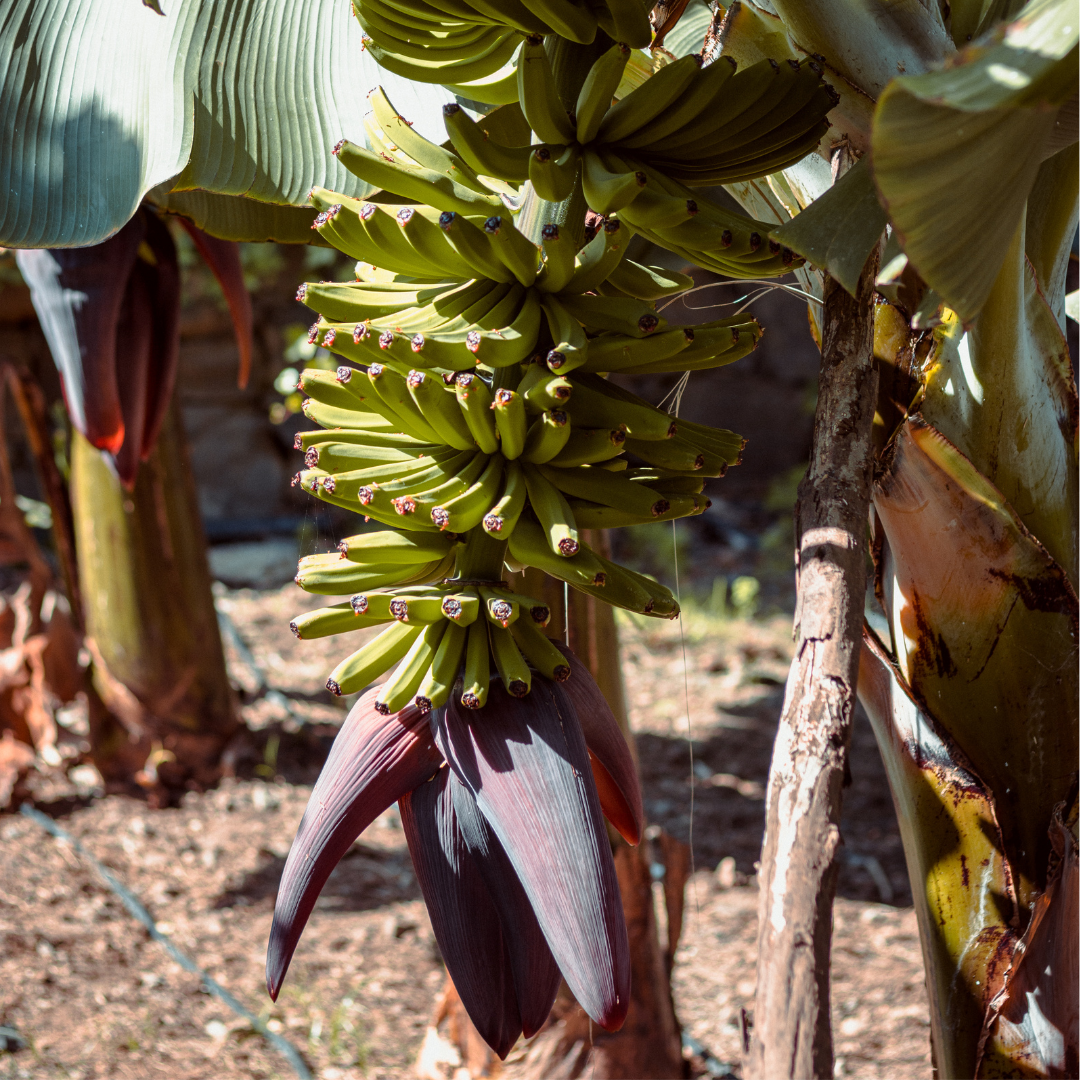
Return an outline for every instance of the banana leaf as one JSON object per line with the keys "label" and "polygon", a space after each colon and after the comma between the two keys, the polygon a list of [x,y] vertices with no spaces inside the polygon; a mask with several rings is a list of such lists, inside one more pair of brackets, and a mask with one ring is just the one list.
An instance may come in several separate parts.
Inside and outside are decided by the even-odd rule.
{"label": "banana leaf", "polygon": [[[228,218],[222,232],[230,239],[300,238],[301,226],[289,226],[279,207],[303,205],[313,185],[361,196],[371,190],[340,165],[329,151],[342,136],[363,143],[364,100],[372,86],[384,84],[397,104],[426,136],[442,141],[441,105],[454,98],[442,87],[416,85],[382,70],[362,47],[362,34],[347,4],[326,0],[291,5],[278,0],[173,0],[162,15],[131,0],[69,0],[48,4],[14,0],[5,6],[0,27],[0,245],[15,247],[82,246],[101,242],[121,228],[151,189],[244,197],[249,205],[230,211],[205,206],[198,223],[213,230],[212,209]],[[257,213],[262,203],[271,207],[268,215]]]}
{"label": "banana leaf", "polygon": [[1076,140],[1075,106],[1065,104],[1076,95],[1078,22],[1073,0],[1032,0],[1014,22],[969,47],[942,71],[897,78],[882,92],[875,115],[872,143],[874,177],[890,219],[909,258],[922,277],[966,323],[976,316],[988,299],[1022,217],[1042,161]]}

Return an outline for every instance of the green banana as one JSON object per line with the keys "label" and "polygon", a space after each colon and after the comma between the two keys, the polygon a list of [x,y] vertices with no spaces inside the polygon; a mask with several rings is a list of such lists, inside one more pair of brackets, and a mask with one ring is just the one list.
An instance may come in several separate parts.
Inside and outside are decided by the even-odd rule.
{"label": "green banana", "polygon": [[509,553],[519,564],[526,566],[533,566],[576,587],[602,587],[605,580],[604,570],[595,556],[584,544],[576,554],[567,558],[556,554],[551,550],[545,530],[533,519],[523,516],[519,520],[509,540]]}
{"label": "green banana", "polygon": [[480,599],[474,590],[464,592],[450,593],[443,595],[441,606],[443,616],[453,622],[461,626],[469,626],[478,618],[480,610]]}
{"label": "green banana", "polygon": [[575,145],[565,147],[541,145],[533,148],[529,161],[529,180],[537,195],[548,202],[557,203],[567,199],[573,191],[579,168],[580,149]]}
{"label": "green banana", "polygon": [[436,534],[417,535],[389,530],[363,533],[343,539],[338,545],[338,550],[343,558],[355,562],[370,562],[411,564],[439,560],[450,554],[458,542],[454,537]]}
{"label": "green banana", "polygon": [[632,236],[631,229],[623,227],[618,218],[606,218],[595,236],[578,253],[575,260],[575,269],[561,293],[581,293],[594,290],[608,278],[625,256],[627,245]]}
{"label": "green banana", "polygon": [[582,179],[584,196],[590,209],[599,214],[605,215],[622,210],[632,203],[649,182],[649,176],[642,170],[611,171],[595,150],[585,149],[582,158]]}
{"label": "green banana", "polygon": [[490,509],[496,498],[503,472],[505,460],[499,453],[490,457],[484,470],[473,484],[465,491],[448,499],[432,509],[431,518],[440,529],[449,530],[455,533],[466,532],[480,524]]}
{"label": "green banana", "polygon": [[531,672],[510,631],[496,625],[489,625],[489,638],[492,652],[498,672],[508,693],[517,698],[525,697],[531,689]]}
{"label": "green banana", "polygon": [[730,56],[722,55],[711,64],[698,71],[687,88],[650,121],[618,141],[621,147],[629,149],[640,148],[649,152],[662,140],[670,135],[698,122],[699,118],[706,117],[719,99],[728,82],[736,72],[737,64]]}
{"label": "green banana", "polygon": [[651,9],[647,3],[641,3],[636,0],[607,0],[592,10],[603,30],[616,42],[624,42],[633,49],[648,49],[653,38],[652,27],[648,16]]}
{"label": "green banana", "polygon": [[508,460],[518,459],[523,449],[527,432],[524,403],[522,397],[514,391],[503,388],[495,392],[492,408],[495,415],[496,426],[500,442],[502,456]]}
{"label": "green banana", "polygon": [[660,468],[644,467],[628,471],[627,476],[631,481],[644,483],[669,498],[673,495],[698,495],[704,490],[705,478],[701,473],[688,474]]}
{"label": "green banana", "polygon": [[382,157],[343,139],[334,149],[334,153],[345,167],[356,176],[373,186],[419,203],[425,203],[444,211],[454,211],[471,218],[488,217],[501,203],[497,196],[481,194],[454,181],[439,172],[419,167],[412,169],[386,162]]}
{"label": "green banana", "polygon": [[493,399],[489,388],[479,375],[467,372],[458,375],[455,384],[455,392],[458,403],[470,432],[481,451],[486,454],[493,454],[499,452],[499,443],[496,432],[496,422],[492,411]]}
{"label": "green banana", "polygon": [[700,499],[687,495],[670,495],[664,494],[670,506],[663,514],[646,516],[588,501],[571,499],[568,503],[580,528],[598,529],[623,527],[677,519],[698,514],[704,511],[710,503],[707,499]]}
{"label": "green banana", "polygon": [[570,677],[571,671],[565,657],[531,620],[520,619],[510,627],[510,633],[521,652],[529,663],[543,676],[556,682],[564,682]]}
{"label": "green banana", "polygon": [[446,627],[427,673],[423,676],[416,692],[415,703],[421,711],[427,712],[446,703],[456,679],[465,650],[468,633],[466,627],[452,623]]}
{"label": "green banana", "polygon": [[383,685],[374,703],[375,710],[384,715],[398,712],[413,700],[427,670],[435,658],[440,643],[449,626],[444,619],[440,621],[423,626],[394,672]]}
{"label": "green banana", "polygon": [[369,589],[409,582],[428,580],[430,576],[440,565],[438,561],[417,565],[408,565],[388,563],[362,565],[341,558],[337,553],[307,556],[299,560],[295,582],[304,591],[318,595],[346,595]]}
{"label": "green banana", "polygon": [[476,268],[460,255],[437,224],[429,220],[425,215],[418,213],[411,207],[403,207],[394,216],[404,237],[419,261],[429,268],[436,268],[447,275],[468,280],[476,275]]}
{"label": "green banana", "polygon": [[576,267],[575,252],[568,238],[563,240],[558,224],[543,225],[541,245],[543,254],[543,263],[535,285],[541,292],[558,293],[564,289],[572,277]]}
{"label": "green banana", "polygon": [[542,413],[553,408],[562,408],[571,398],[573,383],[562,375],[552,375],[546,365],[540,363],[531,365],[518,387],[518,391],[522,396],[529,411],[535,413]]}
{"label": "green banana", "polygon": [[483,227],[491,242],[495,254],[512,273],[523,286],[531,286],[535,281],[539,267],[539,249],[521,233],[517,229],[510,215],[504,214],[486,217]]}
{"label": "green banana", "polygon": [[495,368],[503,368],[520,363],[534,351],[539,331],[542,308],[537,289],[528,289],[516,315],[508,325],[471,332],[466,338],[466,346],[473,354],[476,362]]}
{"label": "green banana", "polygon": [[705,455],[696,447],[678,435],[674,439],[662,441],[641,441],[631,438],[626,439],[626,450],[652,465],[668,470],[684,472],[700,472],[704,476]]}
{"label": "green banana", "polygon": [[575,129],[558,95],[551,66],[544,48],[543,37],[531,34],[524,42],[517,64],[518,98],[526,118],[532,130],[543,143],[568,144],[574,141]]}
{"label": "green banana", "polygon": [[409,307],[426,306],[448,291],[458,287],[458,283],[430,285],[402,284],[370,285],[358,282],[339,283],[331,282],[310,282],[300,285],[296,298],[332,322],[347,322],[387,316]]}
{"label": "green banana", "polygon": [[441,442],[461,450],[472,449],[476,445],[462,412],[457,402],[455,393],[448,388],[442,380],[419,371],[411,371],[406,381],[410,395],[425,419],[435,431]]}
{"label": "green banana", "polygon": [[415,131],[411,124],[398,113],[380,86],[369,93],[368,100],[378,124],[385,136],[418,165],[443,174],[453,181],[486,195],[487,191],[478,181],[469,164],[443,147],[431,142]]}
{"label": "green banana", "polygon": [[[506,27],[505,34],[496,33],[492,35],[491,42],[485,51],[454,62],[436,58],[411,58],[380,44],[373,38],[365,38],[365,47],[379,66],[406,79],[430,83],[462,83],[486,77],[500,70],[512,58],[518,47],[519,37]],[[394,38],[387,45],[394,45]],[[446,0],[440,0],[441,7]]]}
{"label": "green banana", "polygon": [[682,293],[694,287],[694,279],[688,275],[674,272],[661,267],[645,266],[629,259],[623,259],[607,277],[605,284],[613,286],[629,296],[644,300],[653,301]]}
{"label": "green banana", "polygon": [[302,371],[298,383],[298,389],[305,395],[327,405],[343,410],[372,411],[367,398],[351,380],[351,370],[348,378],[342,378],[337,371],[328,371],[321,369],[308,368]]}
{"label": "green banana", "polygon": [[[470,461],[455,474],[447,476],[442,482],[432,486],[424,485],[415,488],[389,501],[397,514],[406,517],[415,515],[426,524],[431,521],[430,512],[445,501],[467,490],[476,480],[487,464],[487,456],[476,452]],[[376,508],[384,511],[389,494],[384,490],[376,490],[372,502]],[[436,523],[430,527],[439,528]],[[372,504],[365,504],[369,509]]]}
{"label": "green banana", "polygon": [[290,630],[298,639],[307,640],[319,638],[377,625],[388,620],[364,617],[356,614],[350,604],[346,603],[321,608],[298,616],[290,622]]}
{"label": "green banana", "polygon": [[490,679],[489,636],[488,623],[487,619],[480,619],[471,624],[468,631],[461,704],[470,709],[480,709],[486,703]]}
{"label": "green banana", "polygon": [[[552,551],[564,557],[574,556],[580,548],[577,526],[573,513],[556,482],[551,480],[549,474],[567,472],[576,470],[545,469],[527,463],[523,466],[530,505],[546,534]],[[613,479],[606,474],[604,479]]]}
{"label": "green banana", "polygon": [[580,323],[567,309],[562,301],[573,298],[564,293],[560,298],[546,293],[540,300],[548,325],[554,348],[547,353],[546,362],[551,371],[565,374],[584,364],[587,358],[588,340]]}
{"label": "green banana", "polygon": [[576,107],[576,136],[578,144],[585,145],[595,140],[602,121],[612,104],[612,100],[620,82],[631,50],[617,38],[618,43],[607,50],[593,63],[578,95]]}
{"label": "green banana", "polygon": [[679,355],[686,350],[694,339],[694,331],[688,328],[681,328],[644,337],[631,337],[624,334],[604,333],[590,340],[587,362],[582,368],[582,372],[608,372],[639,368],[643,365],[665,361],[673,361],[673,369],[679,369]]}
{"label": "green banana", "polygon": [[626,434],[622,430],[578,427],[574,426],[567,442],[562,451],[547,463],[552,466],[567,468],[589,464],[596,464],[609,461],[625,451]]}
{"label": "green banana", "polygon": [[527,146],[505,146],[493,139],[455,102],[443,106],[443,120],[448,135],[459,154],[478,174],[496,177],[503,180],[522,182],[529,178],[529,161],[532,148]]}
{"label": "green banana", "polygon": [[698,54],[689,54],[663,67],[639,87],[621,99],[609,109],[601,122],[595,138],[598,143],[619,143],[644,127],[681,97],[700,72],[701,58]]}
{"label": "green banana", "polygon": [[666,328],[666,320],[657,314],[654,303],[630,297],[605,297],[582,293],[565,295],[559,298],[562,305],[572,316],[592,330],[609,331],[627,334],[633,337],[644,337]]}
{"label": "green banana", "polygon": [[355,612],[371,618],[392,619],[405,623],[424,625],[439,621],[444,617],[441,608],[443,593],[438,587],[421,587],[399,588],[355,594],[350,600]]}
{"label": "green banana", "polygon": [[[668,502],[647,486],[629,481],[625,477],[585,466],[569,469],[542,465],[534,467],[548,483],[564,494],[624,510],[642,516],[655,517],[669,510]],[[530,486],[530,501],[532,501],[532,490]]]}
{"label": "green banana", "polygon": [[521,465],[516,461],[510,460],[506,465],[502,495],[482,521],[482,526],[487,533],[498,538],[505,539],[512,534],[526,502],[527,490]]}
{"label": "green banana", "polygon": [[407,381],[398,373],[384,365],[375,363],[369,366],[367,376],[378,397],[392,416],[396,415],[404,430],[408,433],[434,443],[442,443],[442,439],[412,399]]}
{"label": "green banana", "polygon": [[328,690],[336,696],[348,695],[362,690],[381,674],[407,654],[422,632],[419,627],[396,623],[385,630],[369,643],[340,662],[331,672],[326,684]]}
{"label": "green banana", "polygon": [[577,4],[570,0],[521,0],[524,7],[560,37],[581,44],[589,44],[594,40],[597,28],[595,19],[586,6]]}
{"label": "green banana", "polygon": [[578,373],[574,381],[574,392],[566,407],[572,418],[579,416],[583,422],[614,429],[620,429],[638,439],[659,440],[673,437],[677,430],[675,418],[620,388],[615,392],[611,383],[596,376]]}
{"label": "green banana", "polygon": [[[476,455],[474,451],[465,451],[423,469],[384,475],[385,477],[359,488],[356,497],[363,508],[362,512],[375,517],[388,517],[397,525],[404,524],[395,517],[415,514],[417,497],[434,490],[452,487],[454,479],[464,471],[473,468]],[[435,525],[424,520],[419,524],[428,529],[436,529]]]}
{"label": "green banana", "polygon": [[516,280],[512,273],[494,253],[491,243],[482,229],[463,216],[452,211],[444,211],[439,215],[438,224],[447,237],[447,241],[474,270],[475,275],[499,282],[510,282]]}
{"label": "green banana", "polygon": [[520,617],[520,605],[516,596],[503,591],[481,586],[479,590],[480,596],[487,619],[495,625],[505,629]]}

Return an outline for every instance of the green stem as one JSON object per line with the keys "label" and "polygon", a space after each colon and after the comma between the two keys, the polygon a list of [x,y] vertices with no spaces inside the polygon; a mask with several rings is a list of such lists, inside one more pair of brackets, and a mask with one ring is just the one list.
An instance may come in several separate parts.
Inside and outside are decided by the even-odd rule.
{"label": "green stem", "polygon": [[457,578],[475,580],[501,581],[504,577],[504,562],[507,542],[494,538],[479,526],[466,533],[465,545],[458,555],[455,569]]}

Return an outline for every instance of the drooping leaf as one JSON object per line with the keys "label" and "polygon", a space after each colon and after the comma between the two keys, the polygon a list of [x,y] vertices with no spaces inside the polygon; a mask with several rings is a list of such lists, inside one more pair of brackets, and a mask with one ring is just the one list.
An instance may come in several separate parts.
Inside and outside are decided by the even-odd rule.
{"label": "drooping leaf", "polygon": [[829,189],[787,223],[771,233],[773,239],[797,252],[813,264],[824,269],[850,293],[855,294],[862,269],[886,225],[886,215],[878,200],[867,158],[862,158]]}
{"label": "drooping leaf", "polygon": [[1005,968],[1017,935],[1009,926],[1016,913],[1014,892],[1001,850],[1000,834],[990,793],[940,727],[925,710],[873,634],[865,630],[858,679],[858,696],[871,722],[886,769],[899,825],[927,967],[927,982],[937,1070],[944,1077],[975,1076],[977,1042],[982,1028],[990,972]]}
{"label": "drooping leaf", "polygon": [[452,95],[438,86],[418,86],[382,70],[362,47],[362,33],[347,4],[332,0],[272,5],[259,0],[222,4],[206,0],[174,0],[164,17],[131,0],[69,0],[61,5],[12,0],[0,20],[0,242],[15,247],[54,247],[99,243],[127,222],[147,192],[171,180],[174,188],[243,196],[269,203],[301,205],[313,185],[361,196],[371,190],[334,161],[329,151],[342,136],[363,141],[363,99],[372,86],[383,83],[408,118],[427,136],[441,141],[441,107]]}
{"label": "drooping leaf", "polygon": [[138,215],[110,240],[90,248],[44,252],[20,252],[17,257],[19,268],[31,290],[31,297],[61,377],[65,400],[74,426],[97,448],[116,453],[124,440],[124,425],[116,374],[117,325],[128,282],[145,234],[145,221]]}
{"label": "drooping leaf", "polygon": [[253,344],[253,316],[251,300],[245,284],[239,249],[235,241],[219,239],[208,234],[188,220],[181,218],[181,223],[192,239],[202,257],[212,271],[225,297],[232,321],[239,351],[238,386],[242,389],[246,387],[250,373]]}
{"label": "drooping leaf", "polygon": [[[968,323],[985,304],[1020,221],[1042,159],[1063,148],[1055,128],[1059,110],[1076,92],[1078,22],[1072,0],[1031,0],[1017,20],[988,39],[970,46],[945,70],[896,79],[882,94],[875,115],[872,143],[874,175],[881,197],[905,250],[923,279]],[[1063,137],[1076,140],[1076,125]]]}
{"label": "drooping leaf", "polygon": [[885,539],[884,563],[879,568],[886,610],[891,617],[898,668],[917,698],[932,707],[935,720],[955,743],[990,792],[1019,901],[1025,908],[1044,885],[1050,843],[1045,829],[1055,806],[1068,793],[1078,749],[1075,710],[1078,693],[1076,597],[1063,571],[1017,517],[1000,492],[950,442],[918,416],[904,421],[889,449],[873,491],[873,507]]}
{"label": "drooping leaf", "polygon": [[493,682],[483,715],[475,719],[453,701],[436,720],[435,737],[449,764],[474,798],[517,872],[560,970],[583,1009],[602,1027],[616,1031],[624,1021],[629,1004],[629,950],[618,885],[583,736],[568,698],[558,685],[535,677],[530,694],[522,699],[511,697],[498,682]]}
{"label": "drooping leaf", "polygon": [[363,695],[350,712],[336,738],[309,801],[286,862],[279,887],[267,951],[267,987],[271,997],[276,999],[301,933],[328,876],[359,834],[386,808],[436,773],[443,759],[432,741],[427,717],[411,706],[394,715],[382,716],[374,708],[378,687]]}
{"label": "drooping leaf", "polygon": [[567,659],[571,669],[571,676],[562,686],[570,700],[579,721],[589,754],[593,775],[604,814],[629,844],[639,844],[644,826],[644,813],[639,778],[634,757],[607,701],[588,668],[568,647],[556,641],[556,645]]}
{"label": "drooping leaf", "polygon": [[428,783],[423,783],[399,800],[402,826],[437,941],[451,979],[472,1022],[489,1046],[504,1060],[522,1032],[507,940],[491,893],[462,836],[450,790],[448,768],[442,768]]}

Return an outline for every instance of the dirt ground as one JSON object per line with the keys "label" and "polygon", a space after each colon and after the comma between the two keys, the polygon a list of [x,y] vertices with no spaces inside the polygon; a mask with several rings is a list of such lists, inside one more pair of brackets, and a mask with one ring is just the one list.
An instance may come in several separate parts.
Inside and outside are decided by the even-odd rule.
{"label": "dirt ground", "polygon": [[[410,1078],[444,975],[395,810],[388,811],[356,843],[332,877],[313,915],[276,1006],[263,990],[264,951],[277,881],[308,794],[343,712],[321,688],[335,643],[294,641],[286,626],[298,609],[296,589],[226,591],[219,586],[219,601],[243,644],[229,644],[231,668],[251,731],[229,755],[235,776],[211,792],[188,795],[177,809],[155,811],[127,796],[102,797],[88,766],[35,782],[34,802],[116,873],[144,901],[163,933],[299,1049],[321,1080]],[[753,875],[761,840],[768,762],[791,644],[789,618],[723,620],[689,611],[680,624],[626,618],[622,627],[626,683],[651,822],[693,845],[696,872],[688,885],[687,922],[673,973],[676,1008],[696,1055],[690,1063],[695,1075],[739,1076],[740,1009],[752,1007],[757,895]],[[0,1077],[132,1080],[285,1077],[293,1075],[285,1059],[165,953],[77,853],[19,814],[0,816]],[[845,795],[844,847],[833,951],[833,1000],[838,1076],[912,1080],[930,1075],[927,1012],[918,939],[892,806],[869,726],[858,717],[851,756],[852,782]],[[80,739],[78,715],[71,716],[67,738]],[[687,701],[694,742],[687,740]]]}

